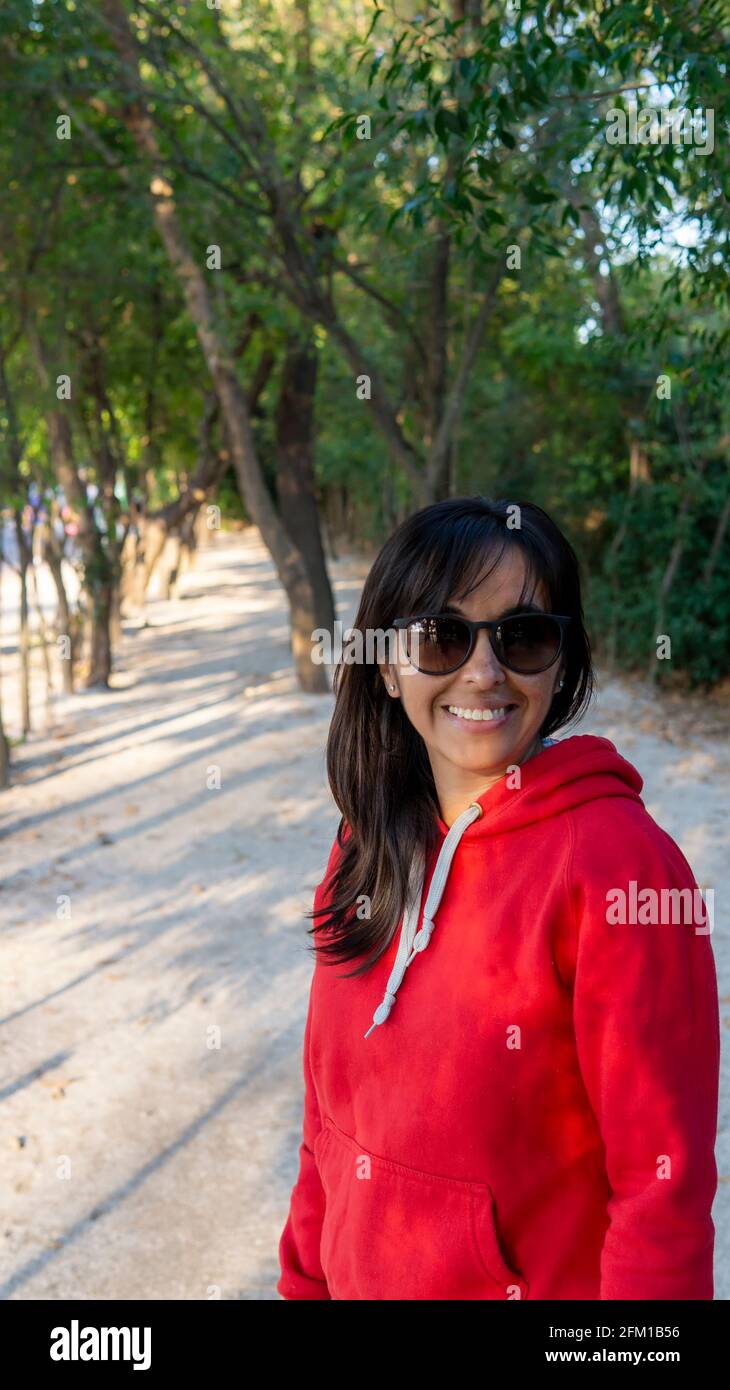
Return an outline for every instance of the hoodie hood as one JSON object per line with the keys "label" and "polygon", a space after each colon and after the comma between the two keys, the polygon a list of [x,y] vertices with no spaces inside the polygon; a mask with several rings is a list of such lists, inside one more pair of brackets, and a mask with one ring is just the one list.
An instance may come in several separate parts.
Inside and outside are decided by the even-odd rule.
{"label": "hoodie hood", "polygon": [[[620,796],[640,803],[643,780],[636,768],[619,754],[608,738],[591,735],[576,735],[553,744],[520,766],[520,787],[514,785],[513,777],[507,775],[483,793],[473,804],[479,806],[481,814],[463,833],[469,841],[520,828],[595,799]],[[438,826],[443,835],[448,834],[448,826],[438,817]]]}
{"label": "hoodie hood", "polygon": [[421,850],[413,858],[408,903],[404,912],[397,954],[383,997],[375,1011],[365,1038],[389,1018],[406,971],[417,956],[427,949],[436,924],[435,919],[456,851],[462,839],[470,842],[521,828],[595,799],[618,796],[641,802],[642,779],[636,769],[620,755],[608,738],[584,734],[550,745],[520,767],[520,785],[515,787],[512,775],[505,776],[465,809],[449,828],[439,817],[438,826],[444,836],[430,881],[419,930],[426,862]]}

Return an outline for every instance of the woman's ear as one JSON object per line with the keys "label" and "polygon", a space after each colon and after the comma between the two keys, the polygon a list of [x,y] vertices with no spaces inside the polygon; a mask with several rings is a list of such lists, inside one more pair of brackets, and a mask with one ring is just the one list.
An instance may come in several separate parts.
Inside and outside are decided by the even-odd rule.
{"label": "woman's ear", "polygon": [[392,695],[397,694],[397,685],[392,671],[392,667],[388,665],[380,665],[379,669],[387,690]]}

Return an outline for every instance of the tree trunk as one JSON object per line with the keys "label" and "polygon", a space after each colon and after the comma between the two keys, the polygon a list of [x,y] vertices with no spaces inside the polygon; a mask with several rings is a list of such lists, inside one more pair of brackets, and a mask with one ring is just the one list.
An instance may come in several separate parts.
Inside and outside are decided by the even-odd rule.
{"label": "tree trunk", "polygon": [[130,527],[126,536],[120,557],[120,601],[122,613],[127,611],[127,606],[135,606],[136,596],[139,585],[137,577],[137,570],[142,564],[142,553],[140,536],[135,524],[135,528]]}
{"label": "tree trunk", "polygon": [[450,469],[449,454],[460,425],[469,379],[486,330],[486,326],[495,306],[501,275],[501,267],[495,266],[486,274],[479,308],[465,338],[459,368],[445,397],[435,436],[429,449],[424,486],[427,501],[436,500],[435,492],[438,479],[440,488],[448,488]]}
{"label": "tree trunk", "polygon": [[178,579],[186,572],[193,569],[195,565],[199,539],[199,522],[202,518],[204,524],[206,518],[201,509],[188,513],[181,525],[181,538],[182,546],[180,567]]}
{"label": "tree trunk", "polygon": [[137,602],[141,605],[144,601],[152,576],[160,561],[166,546],[168,537],[168,530],[165,521],[150,518],[144,523],[141,535],[142,549],[142,564],[137,575],[139,586],[136,595]]}
{"label": "tree trunk", "polygon": [[145,598],[153,572],[165,548],[168,532],[165,520],[160,518],[140,516],[137,522],[138,534],[136,538],[128,539],[129,544],[125,549],[122,559],[122,603],[129,606],[132,610],[138,611],[144,606]]}
{"label": "tree trunk", "polygon": [[705,586],[709,586],[718,560],[721,554],[726,532],[730,523],[730,494],[728,494],[723,507],[718,517],[713,539],[703,573],[703,582]]}
{"label": "tree trunk", "polygon": [[627,436],[629,444],[629,459],[630,471],[629,488],[634,492],[640,483],[649,483],[651,480],[648,457],[645,448],[639,440],[629,432]]}
{"label": "tree trunk", "polygon": [[[2,685],[0,680],[0,789],[6,789],[10,784],[10,746],[4,728],[2,709]],[[2,588],[2,575],[3,553],[0,544],[0,593]],[[2,673],[1,667],[2,654],[0,647],[0,677]],[[2,532],[2,521],[0,517],[0,539]]]}
{"label": "tree trunk", "polygon": [[122,639],[123,633],[121,607],[121,590],[120,583],[116,582],[112,587],[110,623],[110,638],[112,654],[118,647]]}
{"label": "tree trunk", "polygon": [[27,735],[31,731],[29,654],[30,648],[28,589],[27,573],[30,557],[30,551],[25,539],[20,512],[15,512],[15,523],[20,583],[19,628],[18,646],[20,667],[19,677],[20,681],[21,723],[23,735]]}
{"label": "tree trunk", "polygon": [[150,185],[156,226],[169,260],[182,289],[221,408],[239,487],[247,510],[271,554],[289,602],[292,627],[291,647],[296,671],[302,689],[313,692],[327,692],[330,687],[326,667],[312,662],[312,632],[316,625],[316,603],[303,558],[296,549],[274,507],[257,457],[246,398],[237,376],[234,359],[214,315],[213,300],[199,259],[192,252],[179,221],[173,190],[166,177],[163,158],[142,93],[137,48],[122,0],[102,0],[102,11],[110,27],[112,40],[133,94],[121,114],[144,157],[149,160],[154,174]]}
{"label": "tree trunk", "polygon": [[[574,206],[578,207],[580,224],[583,235],[583,252],[587,266],[592,276],[595,295],[600,306],[605,335],[615,343],[616,360],[620,361],[626,334],[624,311],[616,277],[605,248],[605,239],[599,216],[589,202],[589,196],[584,188],[574,187],[570,195]],[[624,432],[629,454],[629,489],[632,493],[642,484],[651,482],[649,461],[645,446],[635,432],[635,421],[645,414],[645,397],[642,389],[628,384],[621,397],[621,407],[624,420]],[[604,261],[608,268],[608,275],[601,274],[601,266]]]}
{"label": "tree trunk", "polygon": [[89,592],[90,604],[87,621],[87,634],[89,667],[84,684],[86,688],[108,688],[112,667],[111,626],[114,599],[113,594],[114,585],[110,576],[100,576],[94,583]]}
{"label": "tree trunk", "polygon": [[283,364],[276,415],[276,482],[280,513],[286,529],[303,558],[314,596],[315,610],[315,626],[333,632],[336,612],[324,554],[316,496],[313,461],[314,443],[314,412],[318,357],[311,341],[291,338],[288,343]]}
{"label": "tree trunk", "polygon": [[[675,535],[666,566],[658,590],[655,617],[655,637],[659,636],[665,624],[666,605],[673,586],[687,545],[690,539],[687,526],[687,519],[691,506],[693,489],[698,475],[703,475],[706,467],[706,457],[693,460],[688,433],[681,404],[675,405],[675,423],[684,455],[687,472],[675,523]],[[649,663],[649,680],[655,683],[658,678],[658,662],[655,658]]]}
{"label": "tree trunk", "polygon": [[[55,473],[67,499],[75,507],[79,524],[78,540],[82,552],[84,568],[83,586],[87,599],[86,631],[89,665],[85,686],[108,686],[111,671],[110,620],[115,562],[111,561],[87,498],[86,489],[79,476],[74,461],[72,432],[68,416],[53,405],[46,410],[50,453]],[[43,388],[48,391],[51,375],[46,350],[29,307],[26,313],[26,331]],[[111,519],[113,509],[107,496],[106,515]],[[113,480],[106,479],[106,492],[113,492]],[[113,531],[109,530],[108,545],[113,546]]]}
{"label": "tree trunk", "polygon": [[4,725],[2,711],[2,691],[0,685],[0,789],[6,789],[10,784],[10,751],[9,744],[4,729]]}
{"label": "tree trunk", "polygon": [[48,647],[48,635],[42,608],[35,566],[31,563],[28,570],[32,584],[35,607],[38,621],[38,625],[42,656],[46,680],[46,697],[48,702],[53,690],[53,680]]}
{"label": "tree trunk", "polygon": [[630,489],[624,496],[620,524],[607,550],[605,562],[612,596],[610,625],[606,641],[606,666],[608,674],[614,674],[617,660],[620,586],[618,576],[618,561],[630,524],[633,507],[633,496]]}
{"label": "tree trunk", "polygon": [[181,540],[178,533],[168,539],[168,557],[161,580],[160,589],[160,596],[166,600],[172,599],[175,595],[180,570],[181,550]]}
{"label": "tree trunk", "polygon": [[[684,524],[689,507],[689,496],[685,494],[678,512],[676,532],[667,563],[661,579],[657,595],[654,623],[654,631],[655,641],[664,633],[666,604],[679,568],[686,544],[686,537],[684,533]],[[650,657],[647,673],[649,681],[653,684],[658,682],[659,668],[656,645]]]}
{"label": "tree trunk", "polygon": [[72,693],[74,686],[74,663],[78,641],[76,625],[71,613],[64,581],[62,563],[63,554],[61,545],[51,525],[44,525],[42,533],[43,557],[49,568],[56,590],[57,599],[56,622],[56,637],[67,638],[68,654],[60,653],[62,687],[64,693]]}
{"label": "tree trunk", "polygon": [[[425,335],[428,355],[426,389],[427,417],[425,442],[428,450],[432,447],[444,409],[447,386],[447,348],[449,335],[448,302],[450,251],[450,236],[442,230],[436,240],[431,256],[430,277],[428,301],[428,319]],[[437,459],[432,480],[433,501],[441,501],[450,495],[450,458],[454,440],[449,440]]]}

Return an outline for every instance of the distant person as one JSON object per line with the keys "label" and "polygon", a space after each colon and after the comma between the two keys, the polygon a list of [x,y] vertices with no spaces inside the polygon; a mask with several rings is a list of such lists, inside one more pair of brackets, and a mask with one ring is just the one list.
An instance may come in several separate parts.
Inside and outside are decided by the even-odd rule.
{"label": "distant person", "polygon": [[305,1107],[298,1175],[281,1241],[278,1292],[288,1300],[712,1300],[720,1018],[710,915],[682,851],[643,807],[641,775],[605,737],[552,736],[583,713],[592,696],[593,674],[575,553],[554,522],[537,505],[451,498],[416,512],[386,542],[367,577],[355,623],[360,633],[397,629],[404,645],[381,659],[340,664],[327,755],[330,786],[343,818],[314,901],[315,960],[304,1042]]}

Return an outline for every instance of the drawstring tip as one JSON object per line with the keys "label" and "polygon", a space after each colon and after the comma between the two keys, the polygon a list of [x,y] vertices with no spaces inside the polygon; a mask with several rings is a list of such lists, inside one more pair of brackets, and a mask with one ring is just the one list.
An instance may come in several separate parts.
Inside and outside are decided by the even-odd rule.
{"label": "drawstring tip", "polygon": [[364,1036],[366,1039],[376,1026],[386,1021],[396,1000],[395,993],[390,990],[386,990],[383,1000],[376,1010],[373,1016],[373,1022],[370,1028]]}

